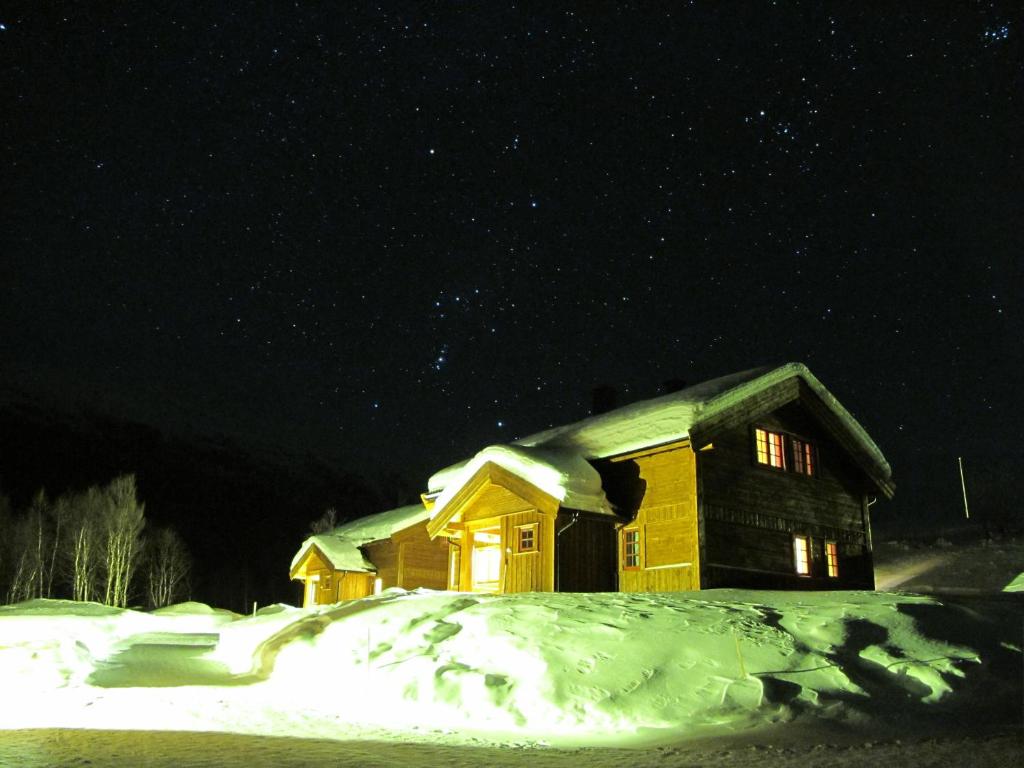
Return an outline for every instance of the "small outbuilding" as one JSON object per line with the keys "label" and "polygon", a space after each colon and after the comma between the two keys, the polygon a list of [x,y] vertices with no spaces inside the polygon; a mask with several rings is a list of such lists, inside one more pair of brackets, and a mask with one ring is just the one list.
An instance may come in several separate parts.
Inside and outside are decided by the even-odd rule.
{"label": "small outbuilding", "polygon": [[310,606],[363,597],[394,586],[410,589],[420,587],[443,589],[447,586],[448,542],[441,540],[431,540],[426,531],[429,513],[421,503],[386,511],[350,522],[325,533],[306,538],[289,567],[291,579],[303,582],[303,606]]}

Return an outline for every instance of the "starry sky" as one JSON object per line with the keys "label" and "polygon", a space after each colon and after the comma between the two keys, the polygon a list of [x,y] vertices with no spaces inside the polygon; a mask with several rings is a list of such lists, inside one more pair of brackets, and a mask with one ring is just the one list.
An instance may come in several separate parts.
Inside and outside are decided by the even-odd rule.
{"label": "starry sky", "polygon": [[481,447],[586,416],[593,386],[615,386],[623,402],[656,395],[667,380],[698,381],[754,366],[804,361],[864,425],[895,467],[898,515],[959,508],[958,454],[983,497],[1008,500],[1022,421],[1021,284],[1024,126],[1021,19],[1017,3],[896,4],[721,3],[526,5],[515,3],[261,4],[76,4],[7,3],[0,22],[3,107],[0,111],[0,370],[6,385],[64,405],[84,403],[170,430],[223,434],[242,442],[316,453],[355,471],[398,470],[419,479]]}

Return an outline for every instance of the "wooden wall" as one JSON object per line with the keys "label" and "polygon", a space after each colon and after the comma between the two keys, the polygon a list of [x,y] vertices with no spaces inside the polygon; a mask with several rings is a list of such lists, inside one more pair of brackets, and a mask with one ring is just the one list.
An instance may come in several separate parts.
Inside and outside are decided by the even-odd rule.
{"label": "wooden wall", "polygon": [[[530,510],[500,517],[502,543],[505,548],[501,575],[502,593],[508,593],[538,591],[554,591],[554,520],[549,516],[543,514],[537,510]],[[524,553],[516,553],[516,527],[532,523],[537,523],[536,535],[537,539],[535,551]]]}
{"label": "wooden wall", "polygon": [[590,592],[617,591],[616,568],[616,518],[569,510],[560,510],[554,525],[556,541],[556,566],[555,589],[562,592]]}
{"label": "wooden wall", "polygon": [[[635,508],[624,510],[634,518],[617,533],[618,586],[621,592],[687,591],[701,588],[697,517],[697,490],[694,455],[688,443],[683,442],[645,452],[618,458],[599,468],[608,481],[607,486],[616,499],[630,499]],[[640,542],[640,568],[626,569],[623,557],[624,531],[638,529]]]}
{"label": "wooden wall", "polygon": [[[449,546],[447,540],[441,537],[432,541],[428,536],[425,521],[416,525],[394,534],[391,542],[397,549],[396,585],[406,589],[425,588],[443,590],[447,588],[447,575]],[[376,560],[370,557],[371,562],[377,564]]]}
{"label": "wooden wall", "polygon": [[[700,522],[702,530],[702,584],[706,587],[752,587],[826,589],[835,588],[873,588],[870,549],[866,534],[865,477],[842,448],[810,416],[800,401],[791,402],[765,415],[718,431],[713,437],[713,449],[696,453],[700,487]],[[753,426],[791,434],[813,441],[817,451],[817,474],[811,477],[757,465],[753,445]],[[799,577],[795,572],[791,535],[804,534],[812,538],[812,577]],[[828,578],[825,568],[824,539],[838,542],[840,578]]]}

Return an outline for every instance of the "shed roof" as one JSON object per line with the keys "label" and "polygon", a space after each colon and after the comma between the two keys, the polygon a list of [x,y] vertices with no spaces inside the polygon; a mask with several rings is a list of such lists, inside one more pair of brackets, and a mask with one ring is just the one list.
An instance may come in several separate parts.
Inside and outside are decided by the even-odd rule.
{"label": "shed roof", "polygon": [[375,572],[376,568],[363,554],[361,547],[372,542],[386,539],[398,532],[427,519],[431,515],[421,503],[397,508],[368,516],[346,523],[326,533],[311,536],[305,540],[291,562],[290,571],[294,571],[296,567],[313,547],[317,548],[336,570],[364,572]]}

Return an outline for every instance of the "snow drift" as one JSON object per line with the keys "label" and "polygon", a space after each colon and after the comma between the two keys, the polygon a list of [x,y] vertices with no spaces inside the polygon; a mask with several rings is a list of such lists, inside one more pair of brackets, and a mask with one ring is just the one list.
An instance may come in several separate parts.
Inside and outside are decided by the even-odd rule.
{"label": "snow drift", "polygon": [[720,590],[671,594],[531,594],[492,596],[443,592],[390,590],[381,595],[312,610],[275,606],[247,618],[193,604],[151,614],[57,601],[37,601],[0,609],[0,675],[6,687],[0,728],[68,727],[203,730],[350,738],[354,728],[424,733],[442,731],[466,737],[572,744],[632,744],[741,730],[810,716],[843,722],[955,711],[960,693],[983,690],[994,706],[1019,696],[1019,600],[1008,594],[990,612],[953,606],[931,597],[865,592],[795,593]]}

